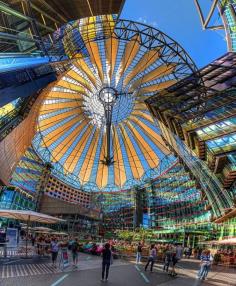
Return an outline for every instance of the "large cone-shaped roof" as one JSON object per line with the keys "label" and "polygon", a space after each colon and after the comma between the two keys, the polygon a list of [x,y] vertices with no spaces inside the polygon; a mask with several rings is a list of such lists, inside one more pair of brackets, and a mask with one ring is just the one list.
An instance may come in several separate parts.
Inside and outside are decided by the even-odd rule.
{"label": "large cone-shaped roof", "polygon": [[[84,42],[83,53],[78,51],[74,56],[70,68],[57,81],[49,91],[43,102],[38,122],[38,134],[35,141],[35,145],[41,157],[46,161],[50,161],[57,169],[59,165],[63,174],[72,174],[81,185],[86,185],[89,181],[101,189],[111,186],[122,188],[131,180],[140,180],[148,170],[157,168],[160,162],[169,152],[159,133],[159,130],[148,110],[143,100],[158,91],[171,85],[191,72],[190,60],[179,46],[172,40],[160,32],[151,28],[126,21],[117,23],[115,28],[110,23],[110,33],[104,32],[108,24],[104,24],[102,16],[91,19],[93,25],[87,20],[86,25],[80,27],[78,23],[73,23]],[[109,166],[103,163],[107,152],[105,117],[103,105],[99,99],[99,91],[105,87],[113,87],[117,92],[118,96],[113,107],[111,134],[111,151],[113,163]],[[98,31],[104,35],[97,35]],[[185,59],[181,54],[185,54]]]}

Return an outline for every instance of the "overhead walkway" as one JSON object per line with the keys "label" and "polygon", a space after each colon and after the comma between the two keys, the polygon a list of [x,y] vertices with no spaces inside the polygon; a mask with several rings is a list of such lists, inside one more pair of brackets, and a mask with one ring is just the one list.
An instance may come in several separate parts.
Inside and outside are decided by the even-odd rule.
{"label": "overhead walkway", "polygon": [[54,58],[50,58],[46,56],[41,56],[37,53],[26,54],[22,53],[5,53],[0,55],[0,72],[1,74],[6,72],[19,70],[20,69],[27,68],[31,68],[39,65],[48,64],[58,59]]}
{"label": "overhead walkway", "polygon": [[[33,59],[17,57],[15,58],[8,58],[4,60],[0,58],[1,67],[0,70],[0,109],[13,101],[15,106],[8,112],[0,117],[0,142],[17,126],[26,118],[40,91],[50,83],[57,79],[55,71],[46,58],[31,58]],[[7,67],[11,65],[11,69]]]}
{"label": "overhead walkway", "polygon": [[46,63],[38,65],[34,64],[28,65],[28,67],[23,67],[23,63],[21,63],[22,68],[15,68],[15,70],[7,71],[0,71],[0,107],[20,97],[25,98],[32,96],[38,92],[43,88],[56,79],[56,75],[53,69],[50,64]]}

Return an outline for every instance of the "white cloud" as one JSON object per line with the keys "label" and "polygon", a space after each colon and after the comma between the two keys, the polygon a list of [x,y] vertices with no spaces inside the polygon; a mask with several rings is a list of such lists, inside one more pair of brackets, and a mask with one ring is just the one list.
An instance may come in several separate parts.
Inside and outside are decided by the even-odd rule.
{"label": "white cloud", "polygon": [[149,25],[155,27],[159,26],[158,25],[156,21],[149,22],[145,16],[140,17],[138,18],[138,22]]}

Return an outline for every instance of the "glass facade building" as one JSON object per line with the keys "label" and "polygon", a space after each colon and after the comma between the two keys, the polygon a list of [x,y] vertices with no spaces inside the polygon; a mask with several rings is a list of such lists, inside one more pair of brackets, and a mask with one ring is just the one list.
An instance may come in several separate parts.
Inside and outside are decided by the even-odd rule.
{"label": "glass facade building", "polygon": [[35,208],[35,204],[32,194],[31,196],[28,192],[24,191],[17,187],[12,187],[8,186],[10,187],[2,187],[0,193],[0,208],[2,209],[6,209],[25,210],[34,210]]}

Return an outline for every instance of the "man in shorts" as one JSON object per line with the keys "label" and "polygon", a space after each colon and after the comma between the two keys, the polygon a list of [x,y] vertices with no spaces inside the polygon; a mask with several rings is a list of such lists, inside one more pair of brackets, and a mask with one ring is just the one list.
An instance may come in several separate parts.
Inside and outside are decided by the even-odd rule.
{"label": "man in shorts", "polygon": [[170,275],[175,276],[177,275],[175,268],[177,263],[179,262],[177,261],[180,261],[183,255],[183,247],[181,245],[177,245],[177,247],[173,247],[172,250],[172,272],[171,270]]}

